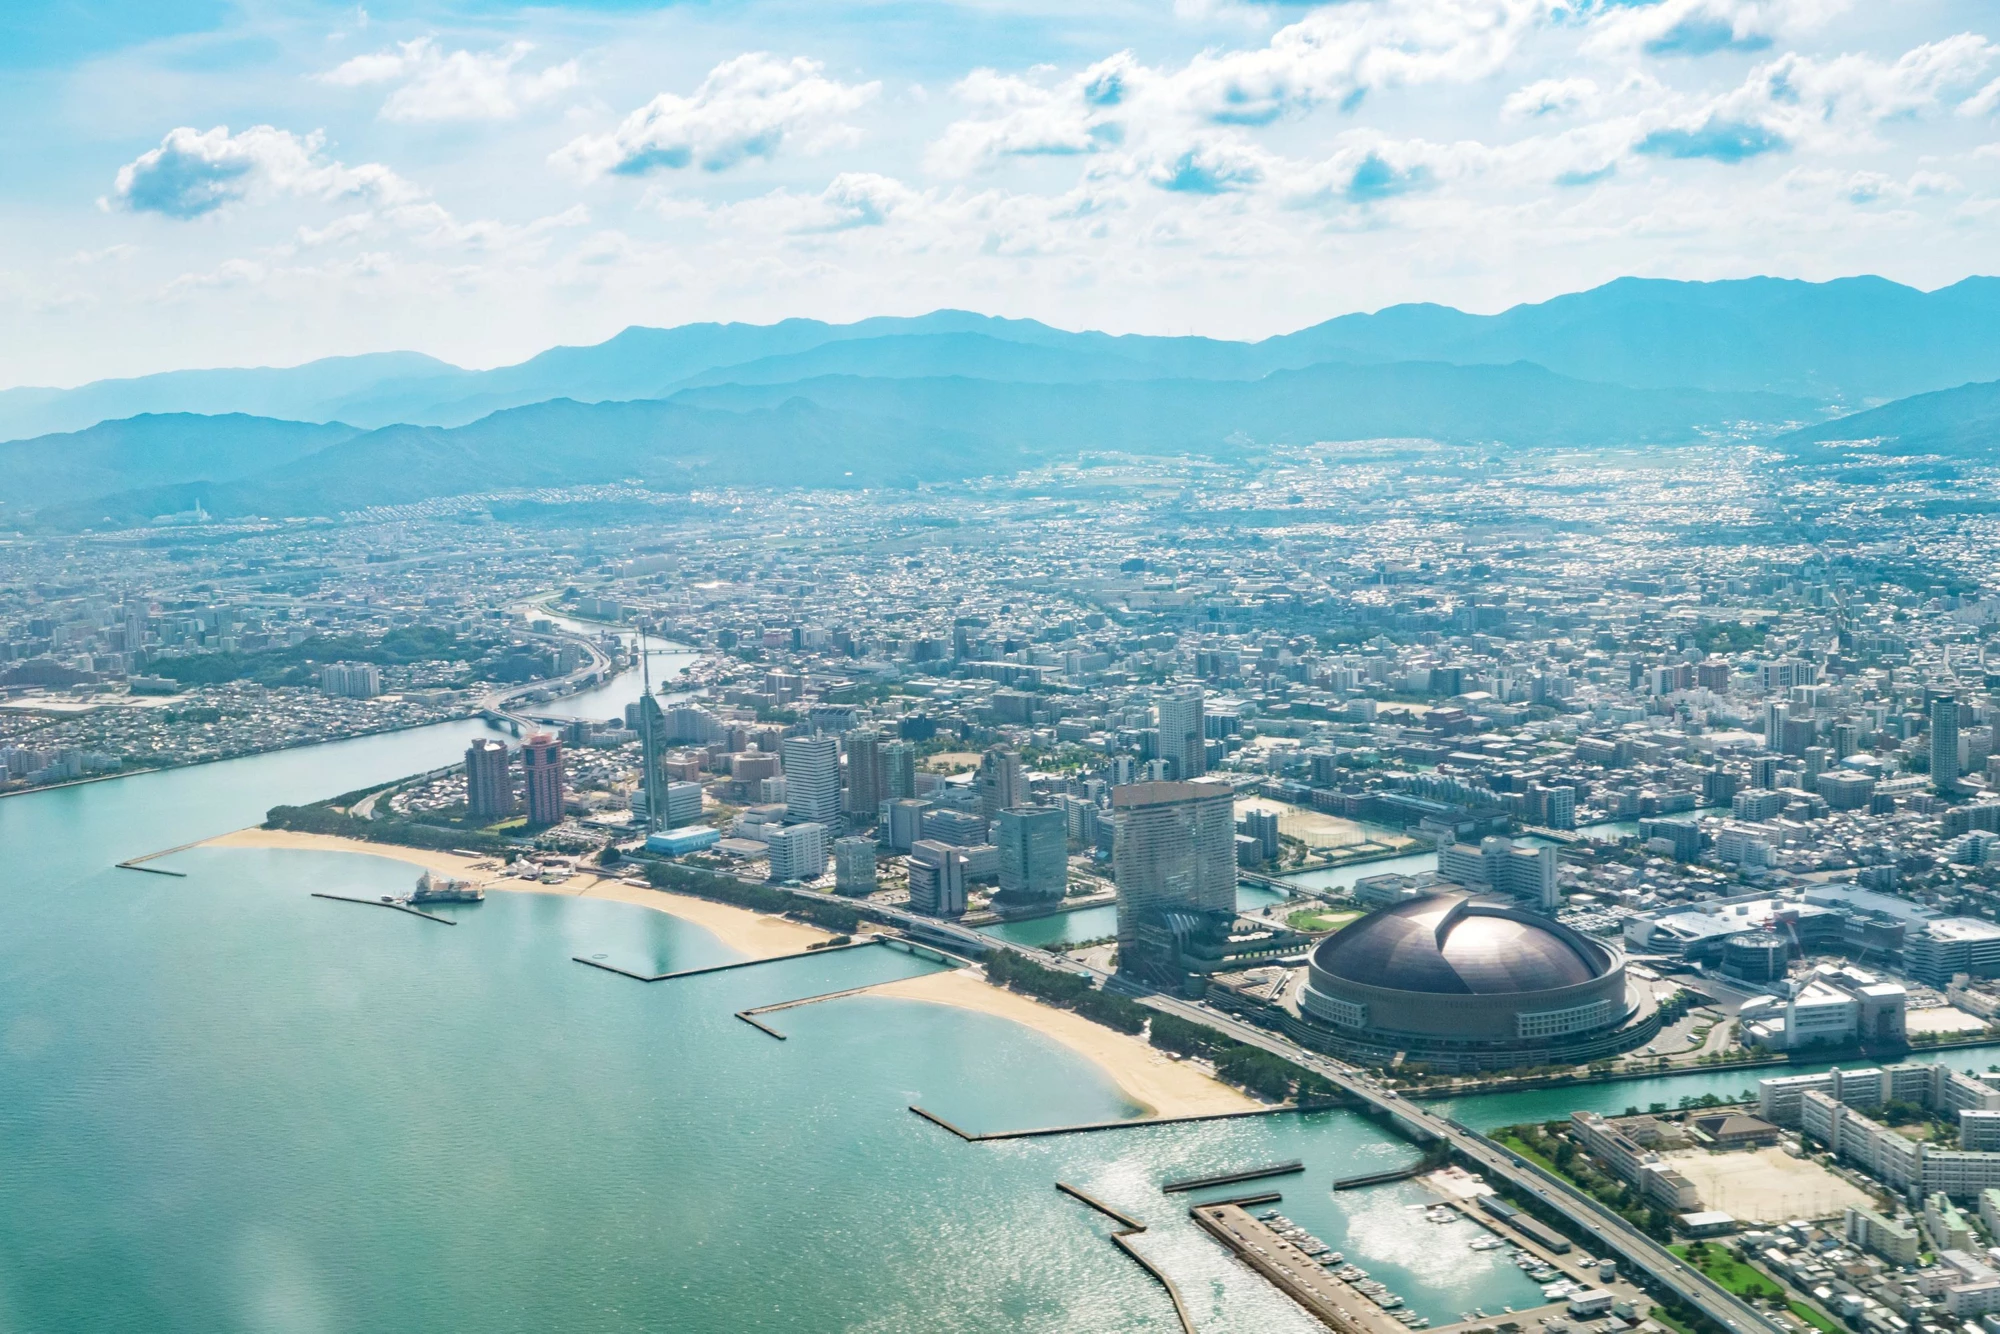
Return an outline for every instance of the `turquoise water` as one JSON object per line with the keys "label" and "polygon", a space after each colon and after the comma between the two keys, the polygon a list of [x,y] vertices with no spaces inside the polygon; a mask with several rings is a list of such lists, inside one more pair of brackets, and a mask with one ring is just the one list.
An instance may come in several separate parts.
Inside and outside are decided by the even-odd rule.
{"label": "turquoise water", "polygon": [[[644,908],[551,895],[493,894],[485,904],[444,909],[457,925],[310,897],[310,890],[371,895],[408,884],[404,863],[347,854],[195,849],[162,860],[186,879],[112,869],[112,861],[252,824],[266,806],[334,793],[446,761],[483,727],[455,725],[0,800],[0,1145],[0,1329],[147,1331],[880,1331],[1149,1331],[1175,1328],[1158,1286],[1105,1240],[1110,1224],[1052,1189],[1068,1180],[1153,1225],[1138,1243],[1181,1284],[1206,1334],[1307,1334],[1315,1325],[1196,1230],[1161,1180],[1298,1156],[1308,1171],[1277,1183],[1286,1210],[1437,1321],[1537,1299],[1517,1270],[1465,1247],[1471,1230],[1425,1223],[1411,1183],[1333,1195],[1331,1179],[1405,1161],[1413,1150],[1346,1113],[1294,1115],[967,1145],[906,1111],[915,1102],[976,1131],[1129,1116],[1133,1106],[1093,1065],[1031,1031],[989,1016],[881,997],[853,997],[770,1014],[780,1043],[733,1019],[735,1009],[922,972],[932,966],[887,950],[857,950],[648,986],[571,961],[585,954],[664,972],[732,958],[708,932]],[[1649,1100],[1641,1084],[1554,1095],[1612,1110]],[[1456,1110],[1479,1125],[1522,1118],[1504,1098]]]}

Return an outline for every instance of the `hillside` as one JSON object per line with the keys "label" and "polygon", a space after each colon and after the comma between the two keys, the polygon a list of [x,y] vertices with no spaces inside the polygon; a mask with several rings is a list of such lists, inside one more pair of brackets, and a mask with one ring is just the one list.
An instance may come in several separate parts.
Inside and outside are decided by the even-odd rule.
{"label": "hillside", "polygon": [[2000,381],[1989,381],[1911,397],[1783,435],[1775,443],[1794,450],[1830,445],[1847,447],[1858,444],[1872,452],[1904,455],[1925,454],[1992,456],[2000,452]]}

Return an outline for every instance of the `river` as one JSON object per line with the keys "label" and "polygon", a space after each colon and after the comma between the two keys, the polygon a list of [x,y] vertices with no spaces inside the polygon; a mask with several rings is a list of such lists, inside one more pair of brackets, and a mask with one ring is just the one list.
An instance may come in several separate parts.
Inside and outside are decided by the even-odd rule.
{"label": "river", "polygon": [[[312,889],[372,895],[408,883],[403,863],[345,854],[195,849],[157,861],[185,879],[114,869],[113,862],[254,823],[269,804],[309,800],[450,761],[482,726],[465,722],[0,800],[0,1166],[0,1327],[52,1331],[821,1331],[1148,1331],[1173,1329],[1172,1310],[1153,1281],[1107,1241],[1104,1221],[1052,1189],[1061,1178],[1152,1224],[1138,1244],[1176,1277],[1205,1334],[1308,1334],[1316,1325],[1195,1230],[1162,1179],[1298,1156],[1308,1172],[1279,1182],[1285,1209],[1438,1321],[1538,1299],[1519,1272],[1422,1219],[1413,1183],[1333,1195],[1329,1179],[1408,1160],[1412,1150],[1356,1116],[1332,1112],[983,1144],[962,1143],[908,1113],[916,1102],[976,1131],[1124,1116],[1134,1109],[1093,1065],[1006,1020],[909,1001],[854,997],[774,1014],[780,1043],[731,1018],[737,1008],[904,975],[931,966],[888,951],[857,951],[648,986],[571,961],[589,954],[670,969],[732,958],[708,932],[642,908],[556,896],[503,894],[449,912],[457,926],[308,896]],[[1647,1091],[1614,1084],[1562,1095],[1562,1103],[1617,1110]],[[1454,1110],[1483,1124],[1497,1098]]]}

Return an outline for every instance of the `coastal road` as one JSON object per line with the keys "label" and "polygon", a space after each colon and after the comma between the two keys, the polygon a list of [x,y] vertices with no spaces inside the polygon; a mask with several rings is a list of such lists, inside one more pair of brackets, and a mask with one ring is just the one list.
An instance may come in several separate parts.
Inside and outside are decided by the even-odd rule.
{"label": "coastal road", "polygon": [[[1208,1006],[1162,994],[1118,978],[1114,988],[1150,1008],[1195,1022],[1320,1074],[1348,1094],[1401,1123],[1419,1141],[1443,1141],[1492,1180],[1503,1181],[1566,1220],[1601,1253],[1617,1253],[1625,1262],[1732,1334],[1784,1334],[1771,1320],[1702,1274],[1614,1212],[1562,1180],[1458,1122],[1436,1115],[1378,1083],[1366,1072]],[[1049,951],[1012,943],[934,918],[871,905],[870,911],[933,942],[957,944],[975,954],[1001,947],[1033,959],[1037,963],[1111,982],[1110,975]],[[796,891],[824,901],[851,905],[851,900],[812,891]]]}

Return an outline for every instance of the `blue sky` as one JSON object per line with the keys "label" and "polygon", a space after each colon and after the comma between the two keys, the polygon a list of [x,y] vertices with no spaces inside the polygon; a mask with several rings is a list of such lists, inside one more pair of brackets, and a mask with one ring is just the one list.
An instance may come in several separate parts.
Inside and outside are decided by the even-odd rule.
{"label": "blue sky", "polygon": [[337,7],[264,0],[13,0],[0,15],[0,193],[0,382],[58,384],[186,366],[289,363],[331,354],[411,347],[471,366],[512,361],[555,343],[596,341],[629,324],[912,313],[947,305],[1080,327],[1254,337],[1404,300],[1491,311],[1629,274],[1691,278],[1879,274],[1928,288],[1994,269],[2000,226],[2000,7],[1981,0],[1351,0],[1325,5],[1208,0],[1087,4],[857,2],[549,5],[400,3]]}

